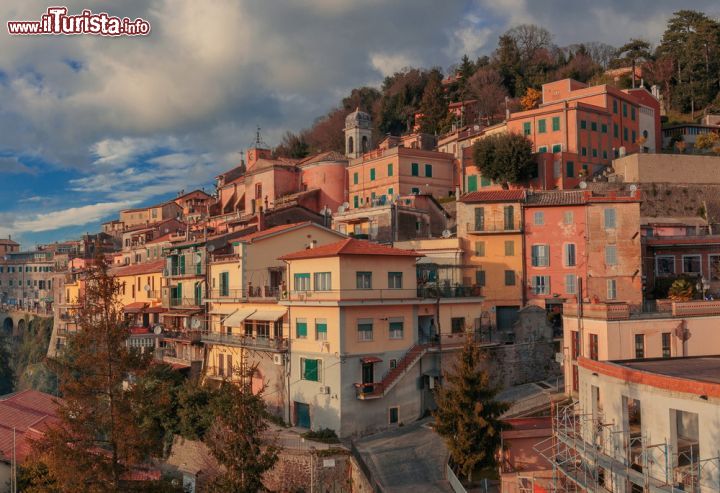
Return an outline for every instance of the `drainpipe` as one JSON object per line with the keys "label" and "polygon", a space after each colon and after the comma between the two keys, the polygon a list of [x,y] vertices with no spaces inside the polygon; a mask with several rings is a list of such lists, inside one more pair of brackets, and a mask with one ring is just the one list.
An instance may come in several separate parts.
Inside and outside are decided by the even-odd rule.
{"label": "drainpipe", "polygon": [[[291,319],[291,307],[288,303],[287,311],[288,321],[287,350],[287,358],[283,358],[286,364],[285,369],[286,387],[287,423],[291,425],[292,416],[291,409],[290,394],[291,378],[290,380],[291,358]],[[282,261],[286,264],[286,270],[287,280],[285,285],[287,294],[287,299],[289,302],[290,296],[290,275],[289,262],[285,260]]]}

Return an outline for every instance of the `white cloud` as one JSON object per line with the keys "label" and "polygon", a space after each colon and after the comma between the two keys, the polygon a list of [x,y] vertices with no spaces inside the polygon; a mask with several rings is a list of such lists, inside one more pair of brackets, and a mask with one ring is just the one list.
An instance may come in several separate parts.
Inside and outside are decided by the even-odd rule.
{"label": "white cloud", "polygon": [[374,53],[370,55],[370,60],[372,65],[383,77],[392,75],[397,72],[405,68],[417,65],[417,61],[412,59],[405,55],[397,53]]}
{"label": "white cloud", "polygon": [[108,216],[116,213],[120,210],[137,204],[137,201],[124,200],[126,201],[108,202],[99,203],[49,212],[29,215],[16,218],[10,226],[5,226],[5,232],[38,232],[55,230],[70,226],[78,226],[99,221]]}

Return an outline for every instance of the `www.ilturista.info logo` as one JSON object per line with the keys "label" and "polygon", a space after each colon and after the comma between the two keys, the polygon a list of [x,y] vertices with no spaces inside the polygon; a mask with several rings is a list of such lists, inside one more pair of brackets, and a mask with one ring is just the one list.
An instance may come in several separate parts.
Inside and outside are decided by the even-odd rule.
{"label": "www.ilturista.info logo", "polygon": [[84,10],[78,15],[68,15],[67,7],[58,6],[48,8],[39,21],[7,21],[8,33],[12,35],[69,35],[86,34],[106,36],[128,36],[147,35],[150,31],[150,23],[142,18],[131,19],[112,16],[104,12],[100,13],[93,13],[89,10]]}

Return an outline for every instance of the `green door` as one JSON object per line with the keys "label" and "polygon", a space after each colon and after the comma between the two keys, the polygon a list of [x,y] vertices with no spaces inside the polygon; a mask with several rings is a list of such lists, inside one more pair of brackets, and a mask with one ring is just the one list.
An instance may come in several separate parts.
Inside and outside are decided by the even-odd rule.
{"label": "green door", "polygon": [[183,298],[182,291],[182,283],[178,283],[176,289],[176,294],[175,305],[179,305],[182,304],[182,296]]}
{"label": "green door", "polygon": [[202,289],[201,284],[200,282],[196,282],[194,288],[195,299],[195,303],[196,307],[201,305],[202,293]]}
{"label": "green door", "polygon": [[296,426],[303,428],[310,428],[311,426],[310,413],[309,404],[295,402],[295,408]]}
{"label": "green door", "polygon": [[182,275],[185,274],[185,257],[184,255],[180,255],[179,258],[179,265],[178,274]]}

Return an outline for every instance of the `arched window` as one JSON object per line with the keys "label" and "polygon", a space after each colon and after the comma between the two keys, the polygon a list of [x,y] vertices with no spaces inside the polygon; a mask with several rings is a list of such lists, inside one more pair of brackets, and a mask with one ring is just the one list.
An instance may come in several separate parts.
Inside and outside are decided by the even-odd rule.
{"label": "arched window", "polygon": [[348,140],[347,147],[347,151],[348,153],[352,153],[354,152],[353,137],[349,137]]}
{"label": "arched window", "polygon": [[368,140],[367,136],[363,136],[362,139],[362,146],[361,148],[363,153],[365,153],[369,150],[367,149],[368,145]]}

